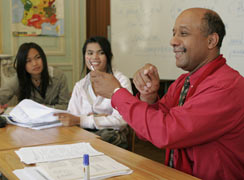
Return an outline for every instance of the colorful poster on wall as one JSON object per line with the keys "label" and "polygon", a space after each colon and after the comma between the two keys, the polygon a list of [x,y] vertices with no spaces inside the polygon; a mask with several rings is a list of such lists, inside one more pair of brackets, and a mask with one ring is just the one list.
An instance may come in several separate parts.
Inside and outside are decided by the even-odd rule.
{"label": "colorful poster on wall", "polygon": [[13,35],[18,36],[64,36],[64,0],[12,0],[12,29]]}

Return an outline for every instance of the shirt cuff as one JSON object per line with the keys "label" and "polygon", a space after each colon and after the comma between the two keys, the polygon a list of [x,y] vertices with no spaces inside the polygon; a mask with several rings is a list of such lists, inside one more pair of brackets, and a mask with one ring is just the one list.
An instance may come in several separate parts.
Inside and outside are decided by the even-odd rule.
{"label": "shirt cuff", "polygon": [[121,90],[121,88],[120,86],[119,88],[115,88],[113,92],[114,95],[120,88]]}
{"label": "shirt cuff", "polygon": [[129,104],[137,99],[138,101],[138,99],[133,96],[128,90],[124,88],[120,88],[112,97],[111,100],[111,104],[114,109],[118,110],[118,107],[123,107],[123,104],[128,102]]}

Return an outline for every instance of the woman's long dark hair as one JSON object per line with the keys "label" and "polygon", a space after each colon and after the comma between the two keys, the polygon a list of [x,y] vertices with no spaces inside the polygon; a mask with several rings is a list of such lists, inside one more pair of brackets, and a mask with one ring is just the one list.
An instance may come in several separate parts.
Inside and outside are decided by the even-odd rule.
{"label": "woman's long dark hair", "polygon": [[99,36],[95,36],[86,40],[86,41],[83,46],[82,53],[83,51],[83,67],[82,74],[86,69],[86,74],[87,74],[91,71],[87,68],[86,64],[85,57],[87,46],[90,43],[98,43],[105,54],[107,59],[106,72],[112,74],[113,74],[112,67],[112,58],[113,56],[110,43],[107,39],[107,38]]}
{"label": "woman's long dark hair", "polygon": [[43,98],[45,98],[47,88],[49,84],[50,79],[48,71],[47,61],[46,56],[42,48],[38,45],[35,43],[31,42],[29,43],[25,43],[20,46],[18,51],[14,62],[14,66],[17,72],[17,75],[19,83],[19,93],[18,100],[20,101],[24,99],[28,99],[32,96],[31,95],[32,90],[34,93],[34,86],[31,79],[31,75],[26,71],[26,66],[28,54],[31,48],[36,49],[41,57],[43,65],[43,71],[41,72],[41,76],[40,93]]}

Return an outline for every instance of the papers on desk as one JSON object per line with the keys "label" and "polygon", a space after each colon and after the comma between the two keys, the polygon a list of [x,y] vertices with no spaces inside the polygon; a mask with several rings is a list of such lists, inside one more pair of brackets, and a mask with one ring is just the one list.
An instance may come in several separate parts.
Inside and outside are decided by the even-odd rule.
{"label": "papers on desk", "polygon": [[39,172],[36,167],[26,167],[23,169],[18,169],[13,171],[13,173],[19,178],[17,179],[24,180],[34,180],[32,179],[39,180],[49,180]]}
{"label": "papers on desk", "polygon": [[22,148],[14,152],[19,156],[20,160],[26,164],[34,164],[40,162],[46,162],[62,160],[68,159],[75,158],[83,157],[84,154],[89,154],[89,156],[94,156],[104,154],[102,153],[97,151],[88,143],[82,142],[84,143],[80,143],[61,145],[54,145],[44,146],[28,147]]}
{"label": "papers on desk", "polygon": [[[116,161],[100,152],[96,151],[89,143],[76,143],[78,144],[63,145],[53,146],[51,147],[56,149],[51,149],[50,150],[51,146],[44,146],[36,147],[38,149],[34,150],[32,149],[35,147],[27,148],[32,150],[36,152],[34,157],[43,161],[53,161],[51,162],[47,162],[37,163],[35,167],[26,167],[23,169],[17,169],[12,172],[21,180],[72,180],[83,179],[84,175],[83,168],[83,154],[85,153],[90,155],[90,178],[93,180],[98,179],[102,179],[122,175],[129,174],[133,172],[131,169]],[[79,158],[73,158],[76,157],[74,153],[79,153]],[[54,159],[65,159],[67,160],[54,161]],[[43,147],[46,149],[37,150]],[[27,156],[27,150],[24,154]],[[69,155],[70,152],[73,155]],[[55,158],[51,157],[55,155]],[[21,148],[22,149],[26,149],[26,148]]]}
{"label": "papers on desk", "polygon": [[24,99],[16,106],[9,112],[9,117],[8,115],[4,116],[7,118],[8,123],[13,124],[18,126],[27,127],[34,129],[40,129],[53,127],[60,126],[63,124],[59,121],[57,116],[53,116],[54,113],[61,112],[68,112],[66,111],[51,108],[33,101],[29,99]]}
{"label": "papers on desk", "polygon": [[45,129],[49,128],[54,127],[62,126],[62,123],[59,121],[55,121],[47,123],[34,123],[36,124],[28,123],[21,123],[17,122],[14,120],[13,119],[10,115],[1,115],[5,117],[6,117],[7,121],[8,124],[12,124],[18,126],[25,127],[37,130]]}
{"label": "papers on desk", "polygon": [[[12,172],[21,180],[34,180],[32,179],[39,180],[76,180],[84,178],[83,163],[82,164],[83,158],[78,158],[76,159],[72,159],[60,161],[45,163],[40,163],[35,167],[27,167],[23,169],[19,169]],[[101,155],[99,156],[95,156],[90,158],[90,179],[93,180],[103,179],[121,175],[131,174],[133,171],[129,168],[120,163],[105,155]]]}

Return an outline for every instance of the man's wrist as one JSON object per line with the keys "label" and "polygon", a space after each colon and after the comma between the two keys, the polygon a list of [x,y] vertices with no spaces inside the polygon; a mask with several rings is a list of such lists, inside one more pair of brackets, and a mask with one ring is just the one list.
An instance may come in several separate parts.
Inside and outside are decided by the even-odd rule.
{"label": "man's wrist", "polygon": [[144,94],[140,94],[139,96],[140,100],[148,103],[149,104],[154,104],[158,99],[158,94],[157,93],[153,93],[151,94],[146,94],[148,95]]}

